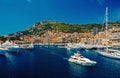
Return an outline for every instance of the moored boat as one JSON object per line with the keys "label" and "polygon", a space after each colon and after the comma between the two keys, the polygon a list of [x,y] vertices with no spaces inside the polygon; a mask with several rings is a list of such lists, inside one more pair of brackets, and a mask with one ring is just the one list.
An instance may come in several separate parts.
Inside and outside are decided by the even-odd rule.
{"label": "moored boat", "polygon": [[[109,43],[108,45],[107,43],[105,48],[107,48],[103,51],[98,51],[98,54],[109,58],[116,59],[120,59],[120,51],[118,50],[108,49]],[[108,30],[107,32],[108,28],[108,22],[107,24],[108,16],[108,8],[106,8],[106,42],[108,42]]]}
{"label": "moored boat", "polygon": [[20,53],[19,49],[20,51],[20,49],[19,45],[15,44],[16,43],[10,42],[8,39],[6,42],[1,45],[1,46],[5,48],[6,51],[7,49],[7,52],[18,53],[19,52]]}
{"label": "moored boat", "polygon": [[116,59],[120,59],[120,51],[118,50],[111,50],[113,49],[109,50],[108,48],[108,51],[104,52],[100,52],[99,50],[98,54],[109,58]]}
{"label": "moored boat", "polygon": [[0,48],[0,55],[6,55],[7,50],[5,48],[1,47]]}

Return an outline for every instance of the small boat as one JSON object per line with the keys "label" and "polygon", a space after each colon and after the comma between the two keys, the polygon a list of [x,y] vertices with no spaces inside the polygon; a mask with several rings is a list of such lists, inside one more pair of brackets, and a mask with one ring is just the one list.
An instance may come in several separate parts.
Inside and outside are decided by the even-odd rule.
{"label": "small boat", "polygon": [[75,54],[71,56],[68,60],[68,61],[78,64],[85,66],[95,66],[95,65],[97,62],[91,60],[82,56],[82,55],[78,53],[73,53]]}
{"label": "small boat", "polygon": [[32,43],[28,45],[27,49],[29,50],[33,50],[34,48],[34,44]]}
{"label": "small boat", "polygon": [[0,55],[6,55],[7,51],[5,48],[1,47],[0,48]]}
{"label": "small boat", "polygon": [[75,44],[69,43],[68,43],[66,47],[69,51],[70,50],[73,49],[74,45]]}

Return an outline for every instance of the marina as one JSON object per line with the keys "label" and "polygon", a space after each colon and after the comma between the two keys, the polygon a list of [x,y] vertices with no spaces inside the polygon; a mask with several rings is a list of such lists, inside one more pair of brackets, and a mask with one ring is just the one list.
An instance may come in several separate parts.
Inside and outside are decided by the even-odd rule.
{"label": "marina", "polygon": [[120,0],[0,0],[0,6],[1,12],[0,17],[0,78],[120,78]]}
{"label": "marina", "polygon": [[[69,50],[68,50],[65,48],[59,48],[55,46],[53,47],[48,46],[50,47],[44,46],[46,47],[40,47],[31,51],[23,52],[21,56],[21,54],[11,54],[7,53],[6,57],[0,57],[0,77],[2,78],[6,78],[10,77],[15,78],[22,78],[26,77],[32,78],[36,77],[49,78],[49,77],[54,78],[62,78],[60,77],[67,78],[89,78],[87,77],[92,78],[118,78],[120,77],[119,72],[120,66],[119,68],[120,63],[119,60],[116,60],[103,57],[99,56],[97,52],[93,50],[84,51],[80,51],[80,54],[85,57],[95,61],[98,63],[93,67],[87,67],[70,62],[64,59],[64,58],[68,58],[75,53],[75,51]],[[21,72],[23,73],[20,73]]]}

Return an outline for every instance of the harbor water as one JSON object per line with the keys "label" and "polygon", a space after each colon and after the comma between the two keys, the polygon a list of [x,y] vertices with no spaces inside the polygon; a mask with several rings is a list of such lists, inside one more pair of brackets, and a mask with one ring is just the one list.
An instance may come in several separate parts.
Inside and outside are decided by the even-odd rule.
{"label": "harbor water", "polygon": [[52,47],[48,46],[46,47],[42,47],[35,49],[31,51],[27,51],[27,50],[24,51],[20,54],[15,54],[9,53],[5,56],[0,56],[0,78],[120,78],[120,60],[117,60],[104,57],[98,55],[96,51],[92,50],[80,51],[80,52],[83,56],[88,58],[97,62],[97,64],[93,67],[86,67],[69,62],[65,59],[72,55],[75,51],[69,51],[64,48]]}

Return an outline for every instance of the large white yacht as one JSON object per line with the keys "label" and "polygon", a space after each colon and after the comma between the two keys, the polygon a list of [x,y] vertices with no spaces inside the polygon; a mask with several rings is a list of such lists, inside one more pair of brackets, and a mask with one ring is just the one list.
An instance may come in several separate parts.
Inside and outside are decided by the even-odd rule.
{"label": "large white yacht", "polygon": [[78,64],[85,66],[94,66],[97,62],[91,60],[82,56],[82,55],[78,53],[73,53],[75,54],[71,56],[68,60],[68,61]]}

